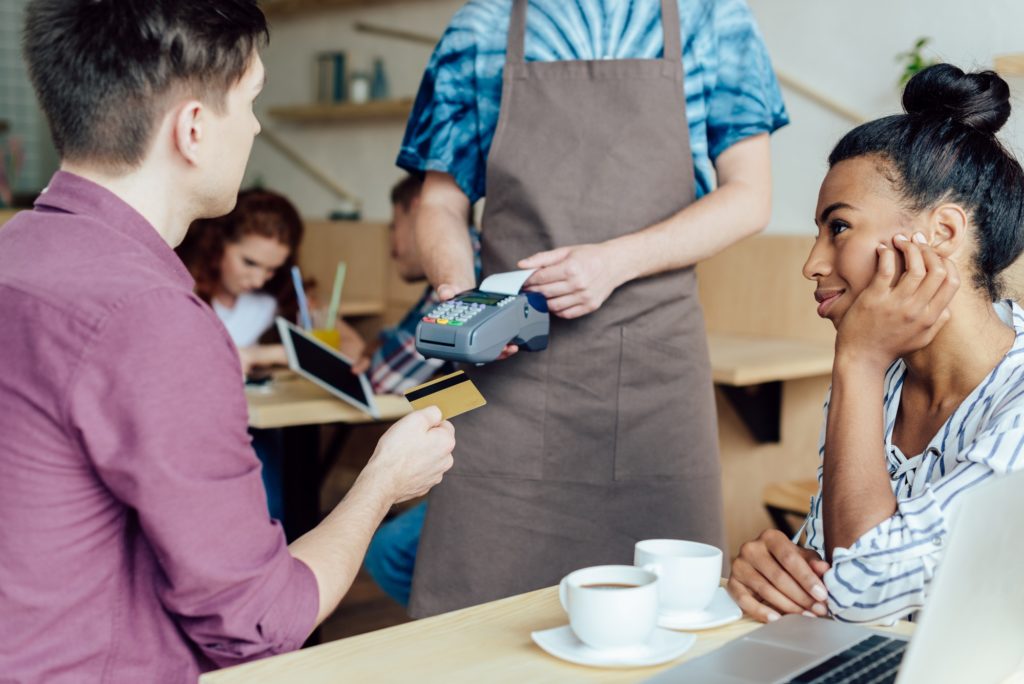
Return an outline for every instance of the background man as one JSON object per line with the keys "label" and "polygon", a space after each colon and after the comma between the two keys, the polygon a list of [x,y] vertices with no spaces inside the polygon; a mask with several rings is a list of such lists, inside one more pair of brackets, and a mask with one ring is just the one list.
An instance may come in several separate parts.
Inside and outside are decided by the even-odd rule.
{"label": "background man", "polygon": [[[442,360],[425,358],[415,350],[415,333],[418,323],[441,301],[428,283],[421,298],[399,324],[380,333],[380,347],[374,352],[368,372],[376,393],[398,393],[427,381],[433,376],[454,370],[451,364]],[[384,591],[402,605],[408,605],[417,551],[427,506],[425,500],[382,525],[371,541],[365,560],[367,570]],[[415,226],[421,203],[422,179],[409,174],[392,188],[391,198],[393,214],[390,229],[391,255],[400,276],[408,283],[424,281],[426,277],[415,235]],[[479,233],[466,214],[465,218],[476,264],[475,269],[479,273]]]}

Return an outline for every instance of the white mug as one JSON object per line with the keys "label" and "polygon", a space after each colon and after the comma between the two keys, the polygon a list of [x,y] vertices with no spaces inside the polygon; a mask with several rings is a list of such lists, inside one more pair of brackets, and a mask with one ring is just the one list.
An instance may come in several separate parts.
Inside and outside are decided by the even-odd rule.
{"label": "white mug", "polygon": [[722,551],[714,546],[697,542],[666,539],[653,539],[638,542],[635,546],[634,565],[657,574],[659,581],[660,605],[662,612],[672,613],[701,611],[710,604],[720,583],[722,566]]}
{"label": "white mug", "polygon": [[595,649],[617,649],[645,644],[652,636],[657,626],[658,610],[658,578],[654,573],[633,566],[619,565],[587,567],[569,574],[560,582],[559,593],[561,602],[569,617],[571,629],[583,643]]}

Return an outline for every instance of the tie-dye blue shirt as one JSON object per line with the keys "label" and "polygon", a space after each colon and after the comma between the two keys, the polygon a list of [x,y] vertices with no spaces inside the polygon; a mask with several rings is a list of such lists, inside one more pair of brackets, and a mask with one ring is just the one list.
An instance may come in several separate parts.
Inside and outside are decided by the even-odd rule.
{"label": "tie-dye blue shirt", "polygon": [[[513,0],[472,0],[457,12],[428,64],[405,135],[397,164],[410,172],[438,171],[449,173],[473,202],[485,196],[486,162],[498,120],[510,14]],[[778,129],[789,121],[765,46],[745,0],[680,0],[686,103],[698,198],[714,188],[714,160],[726,149],[744,138]],[[526,61],[659,58],[664,54],[660,0],[530,0],[527,14]]]}

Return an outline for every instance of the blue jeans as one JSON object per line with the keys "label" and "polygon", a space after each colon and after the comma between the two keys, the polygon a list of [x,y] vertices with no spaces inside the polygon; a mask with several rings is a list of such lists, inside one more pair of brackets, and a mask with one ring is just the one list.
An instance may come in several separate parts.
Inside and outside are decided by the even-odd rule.
{"label": "blue jeans", "polygon": [[271,518],[276,519],[283,522],[284,515],[283,494],[283,432],[279,429],[250,429],[253,448],[262,465],[262,477],[267,496],[268,507]]}
{"label": "blue jeans", "polygon": [[417,551],[428,503],[424,501],[382,525],[371,540],[365,560],[365,567],[375,581],[385,593],[403,606],[408,606]]}

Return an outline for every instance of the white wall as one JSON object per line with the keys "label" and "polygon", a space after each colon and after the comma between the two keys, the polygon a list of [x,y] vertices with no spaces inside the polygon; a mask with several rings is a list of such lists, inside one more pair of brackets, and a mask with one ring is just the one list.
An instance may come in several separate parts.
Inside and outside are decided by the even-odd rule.
{"label": "white wall", "polygon": [[[898,78],[902,68],[894,56],[910,48],[918,36],[932,36],[932,54],[966,68],[989,68],[995,55],[1024,51],[1024,2],[1017,0],[871,0],[748,0],[759,22],[776,67],[848,107],[872,118],[899,110]],[[265,53],[269,79],[258,108],[312,100],[312,58],[317,51],[339,49],[348,51],[350,68],[367,68],[375,55],[385,56],[393,95],[414,95],[431,48],[353,32],[352,23],[361,20],[439,37],[461,0],[419,0],[384,4],[378,7],[332,11],[275,20],[271,44]],[[304,126],[286,125],[263,115],[263,125],[281,134],[287,141],[365,201],[365,217],[383,220],[389,213],[387,191],[401,173],[394,165],[405,122]],[[828,151],[852,124],[794,93],[784,93],[793,123],[774,136],[775,209],[770,232],[811,234],[813,210]],[[257,142],[248,174],[293,197],[307,215],[324,215],[337,205],[330,194],[307,179],[265,143]],[[1008,136],[1013,147],[1024,149],[1024,116],[1022,112],[1012,120]],[[1013,79],[1010,86],[1024,94],[1024,79]]]}
{"label": "white wall", "polygon": [[[300,125],[282,123],[265,114],[267,107],[313,102],[313,63],[316,52],[339,50],[346,51],[349,70],[369,70],[374,56],[384,57],[392,97],[414,96],[432,47],[355,32],[352,24],[359,21],[440,37],[454,12],[463,4],[460,0],[421,0],[414,2],[394,2],[375,7],[328,11],[291,17],[272,17],[271,43],[263,54],[268,76],[267,85],[256,106],[263,126],[279,134],[285,141],[364,202],[364,218],[387,219],[390,215],[389,190],[403,174],[395,165],[406,121]],[[248,183],[261,178],[265,185],[291,197],[306,216],[325,216],[338,205],[333,195],[309,179],[266,143],[257,139],[246,177]]]}
{"label": "white wall", "polygon": [[[747,0],[757,18],[776,67],[835,100],[871,118],[900,111],[898,79],[902,68],[894,56],[909,49],[918,37],[929,36],[933,39],[927,50],[940,59],[969,70],[991,68],[993,56],[1024,51],[1024,2],[1017,0],[859,0],[850,3],[833,0]],[[774,213],[770,232],[810,233],[818,187],[826,169],[825,160],[832,146],[853,125],[791,92],[784,93],[793,123],[778,133],[773,144],[775,192]],[[1005,137],[1010,146],[1024,151],[1024,111],[1019,111],[1011,120]],[[1016,92],[1015,106],[1024,109],[1024,79],[1010,79],[1011,89]]]}

